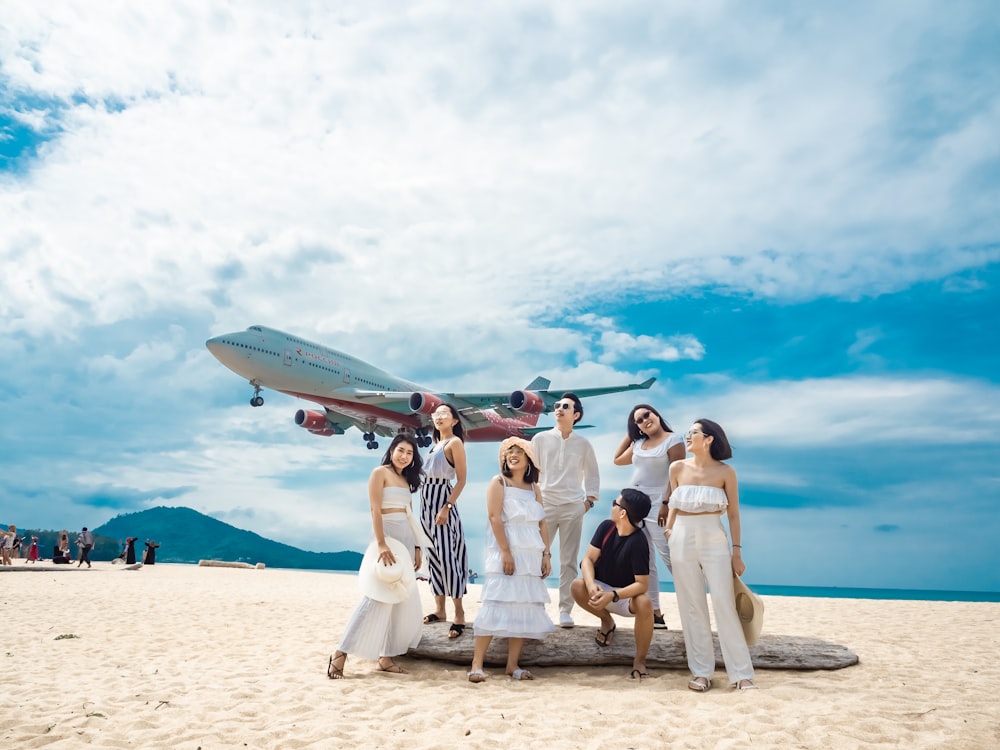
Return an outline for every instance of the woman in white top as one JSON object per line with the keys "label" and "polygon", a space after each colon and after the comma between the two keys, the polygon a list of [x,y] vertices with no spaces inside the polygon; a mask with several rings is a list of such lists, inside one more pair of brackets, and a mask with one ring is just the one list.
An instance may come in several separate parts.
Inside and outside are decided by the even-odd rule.
{"label": "woman in white top", "polygon": [[348,654],[376,660],[378,671],[400,674],[405,672],[392,658],[417,645],[421,637],[420,596],[412,575],[406,589],[397,597],[382,597],[379,591],[366,591],[367,572],[379,565],[394,566],[398,561],[387,540],[391,538],[403,544],[397,550],[408,557],[398,562],[417,570],[421,562],[421,548],[430,545],[411,509],[412,495],[420,486],[422,465],[416,441],[411,435],[399,434],[392,441],[379,466],[372,471],[368,485],[368,491],[374,541],[365,553],[359,573],[359,581],[364,595],[349,619],[339,646],[329,660],[327,674],[330,679],[342,679]]}
{"label": "woman in white top", "polygon": [[[729,681],[741,690],[753,689],[754,669],[736,608],[733,585],[734,575],[741,575],[746,567],[742,557],[738,486],[735,470],[722,461],[732,457],[731,447],[721,425],[706,419],[697,420],[685,435],[686,448],[691,457],[675,463],[670,468],[670,507],[665,531],[672,549],[673,574],[689,668],[693,676],[687,687],[698,692],[706,692],[712,687],[715,659],[705,585],[710,589],[721,649]],[[732,553],[722,518],[724,513],[727,517],[732,538]]]}
{"label": "woman in white top", "polygon": [[651,508],[643,529],[649,542],[650,557],[649,566],[649,587],[648,592],[654,608],[654,628],[661,629],[667,628],[660,606],[659,597],[659,582],[656,559],[657,551],[668,569],[672,571],[669,545],[664,534],[658,528],[666,525],[669,491],[669,469],[672,462],[683,459],[685,455],[683,438],[673,432],[666,421],[651,405],[639,404],[632,409],[628,417],[627,433],[615,451],[614,462],[618,466],[633,465],[635,469],[629,486],[644,492],[651,499]]}
{"label": "woman in white top", "polygon": [[465,627],[463,598],[467,591],[468,557],[462,522],[456,504],[466,484],[466,455],[464,447],[464,431],[457,410],[449,404],[440,404],[432,414],[434,444],[424,464],[425,479],[421,487],[421,519],[424,531],[435,543],[428,553],[430,587],[435,600],[435,611],[424,618],[424,624],[445,622],[447,617],[445,607],[446,597],[451,596],[456,614],[449,630],[449,639],[455,639],[463,634]]}

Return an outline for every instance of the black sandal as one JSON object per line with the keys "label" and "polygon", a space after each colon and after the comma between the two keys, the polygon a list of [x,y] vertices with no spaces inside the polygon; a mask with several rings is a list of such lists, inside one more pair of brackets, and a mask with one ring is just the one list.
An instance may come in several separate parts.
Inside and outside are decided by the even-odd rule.
{"label": "black sandal", "polygon": [[465,625],[464,623],[453,623],[449,629],[449,640],[454,640],[461,636],[464,633]]}
{"label": "black sandal", "polygon": [[[327,674],[329,679],[344,679],[344,674],[343,669],[346,663],[346,653],[340,653],[340,655],[331,655],[329,660]],[[340,661],[340,667],[336,666],[335,661]]]}

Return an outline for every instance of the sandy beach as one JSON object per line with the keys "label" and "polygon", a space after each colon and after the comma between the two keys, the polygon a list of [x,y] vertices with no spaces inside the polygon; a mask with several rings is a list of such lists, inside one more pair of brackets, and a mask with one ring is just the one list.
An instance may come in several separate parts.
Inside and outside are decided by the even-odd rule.
{"label": "sandy beach", "polygon": [[[101,561],[90,570],[40,565],[36,571],[19,561],[0,573],[0,610],[3,620],[0,738],[5,748],[326,748],[353,745],[360,748],[523,747],[608,748],[803,748],[900,747],[939,748],[1000,747],[999,604],[766,597],[765,633],[819,637],[846,646],[860,656],[859,665],[835,671],[758,670],[759,690],[740,693],[725,687],[725,673],[717,670],[714,690],[704,696],[686,690],[687,671],[653,669],[653,679],[636,682],[623,667],[536,668],[536,681],[513,683],[494,668],[486,684],[469,684],[463,667],[401,656],[409,676],[376,674],[373,662],[349,659],[345,681],[328,681],[324,668],[358,595],[354,576],[309,571],[202,568],[191,565],[158,565],[131,572]],[[672,628],[679,622],[674,595],[664,594],[664,610]],[[471,619],[478,609],[479,586],[473,586],[466,605]],[[432,601],[425,583],[420,586],[427,612]],[[597,622],[577,610],[580,625]]]}

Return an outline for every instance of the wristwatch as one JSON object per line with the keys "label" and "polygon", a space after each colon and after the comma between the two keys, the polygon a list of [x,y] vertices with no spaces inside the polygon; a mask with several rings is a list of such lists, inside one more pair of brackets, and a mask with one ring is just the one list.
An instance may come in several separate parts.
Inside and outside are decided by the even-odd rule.
{"label": "wristwatch", "polygon": [[617,590],[613,590],[612,593],[613,594],[612,601],[613,603],[617,603],[620,599],[619,594]]}

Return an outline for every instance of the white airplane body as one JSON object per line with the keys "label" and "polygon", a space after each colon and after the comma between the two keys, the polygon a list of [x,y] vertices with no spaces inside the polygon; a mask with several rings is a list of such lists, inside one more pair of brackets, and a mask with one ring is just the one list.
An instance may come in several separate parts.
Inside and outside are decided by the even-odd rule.
{"label": "white airplane body", "polygon": [[502,393],[440,393],[390,374],[349,354],[267,327],[255,325],[245,331],[226,334],[209,339],[205,346],[223,365],[248,380],[255,392],[249,403],[253,406],[264,405],[260,392],[264,387],[320,404],[325,411],[297,410],[294,422],[314,434],[326,436],[345,433],[352,426],[361,430],[370,449],[377,449],[376,435],[392,436],[401,431],[414,433],[422,447],[429,445],[430,414],[442,403],[448,403],[458,410],[469,441],[498,441],[510,436],[527,438],[547,428],[537,427],[538,415],[552,411],[552,404],[569,390],[582,398],[625,391],[651,388],[655,378],[636,384],[598,388],[547,390],[551,381],[538,377],[524,389]]}

